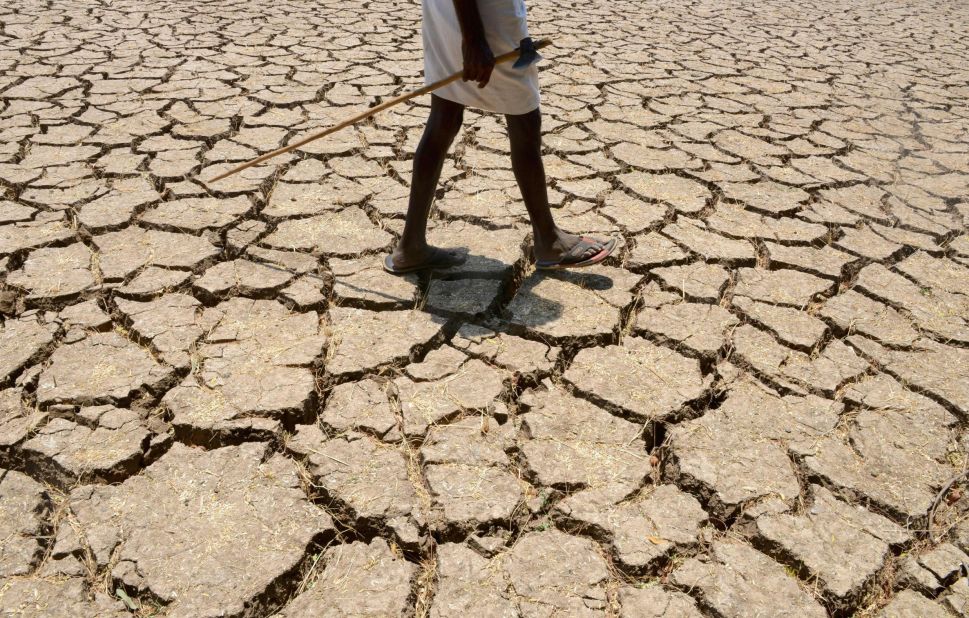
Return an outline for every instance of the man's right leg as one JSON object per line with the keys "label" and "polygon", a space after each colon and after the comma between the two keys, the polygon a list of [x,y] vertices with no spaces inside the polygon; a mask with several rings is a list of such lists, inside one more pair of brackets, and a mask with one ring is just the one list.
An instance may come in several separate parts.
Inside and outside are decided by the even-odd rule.
{"label": "man's right leg", "polygon": [[[414,157],[410,196],[404,229],[399,242],[392,255],[394,267],[405,268],[429,262],[447,263],[449,257],[441,250],[430,247],[426,241],[426,227],[430,209],[447,153],[462,124],[464,106],[432,94],[430,115]],[[458,260],[457,256],[450,256],[451,261]]]}

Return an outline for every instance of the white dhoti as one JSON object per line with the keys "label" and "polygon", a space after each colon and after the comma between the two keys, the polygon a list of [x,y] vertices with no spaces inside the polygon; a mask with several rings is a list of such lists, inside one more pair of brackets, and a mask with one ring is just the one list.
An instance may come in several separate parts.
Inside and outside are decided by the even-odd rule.
{"label": "white dhoti", "polygon": [[[536,109],[539,104],[538,70],[535,64],[522,69],[514,69],[511,61],[495,66],[489,82],[485,88],[479,88],[477,83],[458,81],[436,90],[435,94],[445,99],[471,107],[503,114],[524,114]],[[425,84],[430,84],[463,69],[462,35],[452,0],[422,0]],[[477,0],[486,38],[495,56],[514,50],[528,34],[524,0]]]}

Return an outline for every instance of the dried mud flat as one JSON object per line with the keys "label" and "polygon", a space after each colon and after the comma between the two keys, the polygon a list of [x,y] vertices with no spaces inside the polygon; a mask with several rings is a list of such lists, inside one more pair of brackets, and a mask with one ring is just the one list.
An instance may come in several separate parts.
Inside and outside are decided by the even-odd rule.
{"label": "dried mud flat", "polygon": [[965,1],[532,2],[531,32],[555,41],[542,68],[546,163],[558,222],[568,230],[621,235],[622,250],[605,265],[577,273],[536,275],[529,262],[529,228],[509,165],[502,118],[470,112],[444,176],[429,234],[432,242],[467,248],[471,258],[456,272],[393,278],[379,267],[402,227],[412,156],[427,111],[423,100],[220,183],[206,184],[215,173],[421,83],[418,2],[145,2],[5,2],[0,21],[0,614],[20,616],[847,616],[969,616],[967,496],[962,498],[969,440],[969,84]]}

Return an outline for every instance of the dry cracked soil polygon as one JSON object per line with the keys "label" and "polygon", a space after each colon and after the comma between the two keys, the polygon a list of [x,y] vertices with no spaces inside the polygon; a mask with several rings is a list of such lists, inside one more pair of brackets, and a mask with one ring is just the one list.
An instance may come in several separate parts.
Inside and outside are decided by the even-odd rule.
{"label": "dry cracked soil polygon", "polygon": [[710,607],[719,615],[731,617],[747,616],[752,613],[779,616],[826,616],[825,610],[813,597],[785,572],[784,568],[750,546],[737,542],[719,541],[714,543],[710,554],[688,559],[671,574],[671,581],[678,586],[694,590],[703,606]]}
{"label": "dry cracked soil polygon", "polygon": [[956,472],[952,467],[955,417],[940,405],[924,396],[905,390],[901,383],[887,376],[877,376],[850,386],[845,393],[845,400],[857,410],[852,423],[843,430],[821,437],[810,452],[805,452],[804,462],[809,471],[849,493],[870,501],[890,513],[895,513],[905,522],[925,517],[941,485]]}
{"label": "dry cracked soil polygon", "polygon": [[559,615],[582,616],[603,615],[608,603],[605,587],[609,577],[606,563],[593,541],[551,530],[531,533],[523,537],[508,551],[488,560],[465,546],[451,543],[440,545],[438,552],[439,585],[431,616],[449,616],[463,613],[497,615],[549,616]]}
{"label": "dry cracked soil polygon", "polygon": [[588,401],[574,397],[560,387],[550,384],[545,384],[526,393],[521,400],[526,409],[521,418],[523,439],[520,450],[531,479],[539,486],[565,489],[619,485],[632,491],[644,480],[651,470],[650,460],[644,451],[647,427],[614,416]]}
{"label": "dry cracked soil polygon", "polygon": [[208,451],[178,444],[141,474],[115,486],[83,486],[71,491],[69,505],[81,533],[59,535],[54,553],[90,552],[98,566],[109,566],[113,577],[132,589],[145,592],[167,604],[170,615],[193,616],[241,613],[243,609],[266,603],[271,589],[300,565],[310,546],[330,540],[334,533],[330,517],[307,500],[300,487],[295,463],[278,454],[268,456],[266,444],[255,442]]}
{"label": "dry cracked soil polygon", "polygon": [[162,403],[171,411],[176,429],[191,439],[248,430],[267,430],[267,422],[277,422],[283,418],[301,418],[315,398],[315,378],[312,366],[322,353],[326,342],[318,314],[293,312],[275,301],[235,298],[205,310],[199,321],[205,339],[194,352],[193,371],[163,396]]}
{"label": "dry cracked soil polygon", "polygon": [[173,369],[157,361],[148,350],[112,331],[105,333],[92,333],[73,343],[66,344],[56,349],[50,358],[49,365],[40,375],[37,387],[37,400],[41,405],[58,404],[70,404],[83,405],[124,402],[141,389],[154,390],[172,377]]}
{"label": "dry cracked soil polygon", "polygon": [[330,344],[326,366],[328,371],[335,375],[349,375],[373,370],[381,366],[407,359],[417,345],[425,345],[438,335],[443,325],[443,320],[415,310],[378,312],[355,308],[337,307],[331,310]]}
{"label": "dry cracked soil polygon", "polygon": [[665,304],[658,308],[645,307],[636,317],[632,331],[638,334],[651,333],[659,335],[679,344],[699,355],[713,355],[723,347],[727,340],[729,330],[740,323],[739,318],[717,305],[702,303],[685,303]]}
{"label": "dry cracked soil polygon", "polygon": [[480,358],[518,374],[547,374],[552,371],[561,352],[561,348],[541,341],[534,341],[474,324],[467,324],[461,326],[451,341],[451,345],[466,352],[471,356]]}
{"label": "dry cracked soil polygon", "polygon": [[478,359],[471,359],[466,362],[463,354],[456,353],[459,358],[446,364],[439,375],[427,380],[414,379],[406,375],[395,380],[395,384],[405,435],[414,437],[424,435],[429,427],[451,419],[458,415],[476,411],[488,413],[492,412],[503,389],[504,373]]}
{"label": "dry cracked soil polygon", "polygon": [[896,546],[911,539],[911,535],[896,524],[861,507],[853,507],[836,499],[830,492],[818,486],[812,488],[813,504],[800,516],[787,514],[763,515],[756,521],[759,537],[772,549],[819,578],[825,592],[838,603],[844,602],[847,597],[861,595],[864,587],[876,573],[882,569],[890,554],[890,546]]}
{"label": "dry cracked soil polygon", "polygon": [[431,429],[421,449],[420,454],[432,503],[432,517],[439,521],[440,528],[486,529],[490,525],[507,525],[518,516],[524,501],[524,487],[506,451],[514,448],[514,427],[508,422],[500,425],[486,417],[470,417],[462,421]]}
{"label": "dry cracked soil polygon", "polygon": [[337,385],[331,391],[320,416],[321,424],[337,433],[353,430],[369,433],[385,441],[395,441],[402,438],[398,420],[388,393],[389,389],[388,385],[372,379],[365,379],[358,382],[349,382]]}
{"label": "dry cracked soil polygon", "polygon": [[36,317],[27,317],[17,320],[6,320],[0,332],[0,381],[5,382],[18,373],[34,360],[49,345],[54,341],[53,331],[57,329],[52,325],[41,324]]}
{"label": "dry cracked soil polygon", "polygon": [[567,523],[578,527],[613,546],[617,563],[631,572],[642,572],[655,565],[675,551],[691,548],[698,543],[701,524],[707,520],[707,514],[696,499],[672,485],[664,485],[648,488],[638,493],[628,494],[628,488],[618,484],[578,492],[556,505],[555,510]]}
{"label": "dry cracked soil polygon", "polygon": [[629,337],[620,345],[584,349],[577,354],[573,363],[563,376],[566,380],[588,396],[614,406],[642,419],[661,419],[676,413],[684,404],[700,398],[710,384],[710,376],[703,376],[698,361],[668,348],[662,347],[637,337]]}
{"label": "dry cracked soil polygon", "polygon": [[790,455],[810,451],[816,441],[832,430],[838,423],[841,404],[811,395],[800,397],[792,395],[782,397],[755,383],[741,382],[731,387],[720,407],[697,419],[683,422],[673,429],[670,442],[671,476],[705,498],[705,502],[718,514],[728,515],[745,503],[766,497],[774,497],[788,501],[796,499],[801,491],[796,466]]}
{"label": "dry cracked soil polygon", "polygon": [[120,618],[130,615],[121,601],[105,593],[98,593],[92,596],[83,579],[79,577],[55,578],[32,577],[30,578],[14,578],[3,580],[3,589],[0,593],[0,602],[12,615],[36,618],[44,617],[53,618],[72,618],[76,616],[103,616],[107,618]]}
{"label": "dry cracked soil polygon", "polygon": [[43,486],[24,474],[13,470],[0,470],[0,527],[0,576],[5,577],[28,574],[40,562],[45,549],[41,544],[39,537],[44,534],[45,520],[51,508],[49,495]]}
{"label": "dry cracked soil polygon", "polygon": [[39,410],[23,401],[21,389],[12,388],[0,391],[0,460],[5,464],[14,457],[19,456],[19,447],[28,437],[32,436],[36,429],[46,422],[49,416],[46,412]]}
{"label": "dry cracked soil polygon", "polygon": [[385,540],[378,538],[368,544],[357,542],[328,548],[320,559],[319,571],[317,576],[308,580],[308,586],[278,615],[287,618],[308,618],[320,616],[346,616],[350,615],[397,616],[407,614],[411,595],[411,581],[418,572],[417,566],[394,553]]}
{"label": "dry cracked soil polygon", "polygon": [[191,361],[191,348],[203,333],[196,317],[201,310],[201,303],[193,297],[186,294],[173,293],[163,295],[149,301],[143,302],[120,298],[116,300],[117,309],[129,320],[131,331],[144,341],[150,342],[151,349],[169,364],[176,367],[188,366]]}
{"label": "dry cracked soil polygon", "polygon": [[296,434],[287,442],[287,449],[302,460],[313,485],[314,492],[319,492],[330,511],[339,513],[353,527],[368,530],[392,531],[398,544],[403,543],[413,548],[422,542],[421,526],[427,518],[410,474],[408,455],[401,444],[385,444],[365,434],[351,432],[328,439],[317,426],[297,426]]}
{"label": "dry cracked soil polygon", "polygon": [[130,603],[143,615],[610,615],[965,615],[968,588],[951,567],[965,551],[966,479],[945,486],[966,466],[969,346],[969,102],[965,3],[630,0],[530,3],[527,17],[532,35],[553,40],[541,65],[544,165],[556,224],[571,232],[618,238],[618,250],[604,265],[571,274],[536,272],[527,211],[511,167],[506,118],[469,109],[443,167],[427,230],[431,243],[469,252],[459,269],[394,277],[380,263],[403,230],[415,150],[423,135],[429,99],[421,97],[217,183],[216,172],[311,134],[423,83],[420,3],[342,1],[169,3],[53,2],[0,5],[0,466],[3,519],[0,615],[116,616]]}
{"label": "dry cracked soil polygon", "polygon": [[121,481],[139,470],[152,436],[142,419],[134,412],[109,406],[81,408],[76,421],[55,417],[22,445],[22,454],[31,462],[36,473],[47,481],[69,487],[78,481],[100,480],[106,482]]}

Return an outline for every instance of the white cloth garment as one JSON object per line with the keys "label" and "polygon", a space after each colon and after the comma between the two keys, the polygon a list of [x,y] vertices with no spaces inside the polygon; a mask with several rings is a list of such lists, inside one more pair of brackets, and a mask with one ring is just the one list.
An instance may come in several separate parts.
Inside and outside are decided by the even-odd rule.
{"label": "white cloth garment", "polygon": [[[476,82],[457,81],[434,92],[437,96],[471,107],[503,114],[525,114],[539,107],[538,69],[535,63],[523,69],[512,69],[513,61],[496,65],[486,88],[481,89]],[[422,0],[425,83],[430,84],[463,69],[462,35],[452,0]],[[486,38],[495,57],[519,47],[520,40],[528,36],[525,0],[477,0]]]}

